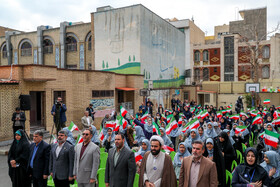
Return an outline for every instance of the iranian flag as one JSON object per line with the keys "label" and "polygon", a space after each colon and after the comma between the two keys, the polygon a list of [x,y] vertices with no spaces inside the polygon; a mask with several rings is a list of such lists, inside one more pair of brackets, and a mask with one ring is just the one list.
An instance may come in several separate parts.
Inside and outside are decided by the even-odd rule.
{"label": "iranian flag", "polygon": [[57,140],[55,136],[53,134],[52,137],[53,139],[52,142],[54,144],[58,143],[57,142]]}
{"label": "iranian flag", "polygon": [[71,122],[68,128],[71,132],[75,130],[79,131],[78,127],[71,121]]}
{"label": "iranian flag", "polygon": [[194,119],[187,124],[186,126],[188,126],[187,130],[188,129],[195,129],[199,127],[200,125],[199,120],[196,118]]}
{"label": "iranian flag", "polygon": [[276,125],[280,125],[280,117],[277,117],[277,119],[274,119],[272,122],[272,124]]}
{"label": "iranian flag", "polygon": [[232,107],[232,105],[229,105],[226,107],[231,109]]}
{"label": "iranian flag", "polygon": [[158,134],[156,135],[161,135],[160,130],[158,126],[155,122],[151,123],[153,124],[153,132],[156,132]]}
{"label": "iranian flag", "polygon": [[238,114],[233,114],[235,115],[230,115],[229,117],[230,119],[239,120],[239,118],[240,118]]}
{"label": "iranian flag", "polygon": [[252,125],[257,124],[258,124],[262,123],[262,119],[261,115],[257,115],[254,119],[253,118]]}
{"label": "iranian flag", "polygon": [[103,140],[105,136],[104,136],[102,128],[101,127],[99,135],[99,139],[103,141]]}
{"label": "iranian flag", "polygon": [[238,134],[241,132],[245,131],[247,127],[248,126],[237,126],[235,130],[235,133]]}
{"label": "iranian flag", "polygon": [[194,113],[196,109],[195,107],[191,107],[190,110],[191,113]]}
{"label": "iranian flag", "polygon": [[148,115],[148,110],[141,118],[141,120],[145,121],[147,119]]}
{"label": "iranian flag", "polygon": [[218,111],[216,114],[218,118],[222,117],[223,116],[222,111]]}
{"label": "iranian flag", "polygon": [[270,104],[270,99],[267,99],[263,101],[263,104]]}
{"label": "iranian flag", "polygon": [[137,126],[131,118],[130,123],[132,124],[132,128],[135,128],[133,127]]}
{"label": "iranian flag", "polygon": [[166,118],[164,114],[161,114],[162,119],[165,120],[166,120]]}
{"label": "iranian flag", "polygon": [[105,124],[106,128],[115,128],[116,124],[116,121],[108,121],[105,123],[106,125]]}
{"label": "iranian flag", "polygon": [[252,111],[250,112],[252,117],[256,117],[258,115],[258,111]]}
{"label": "iranian flag", "polygon": [[248,115],[243,111],[240,112],[240,117],[245,116],[247,119],[248,117]]}
{"label": "iranian flag", "polygon": [[169,135],[173,129],[174,129],[178,128],[178,124],[174,117],[173,116],[169,124],[167,125],[166,130],[166,134]]}
{"label": "iranian flag", "polygon": [[115,129],[112,131],[119,131],[119,129],[122,118],[121,116],[117,116]]}
{"label": "iranian flag", "polygon": [[263,133],[259,134],[259,137],[264,138],[265,130]]}
{"label": "iranian flag", "polygon": [[280,109],[280,106],[277,106],[276,108],[277,110]]}
{"label": "iranian flag", "polygon": [[174,149],[166,145],[165,145],[162,147],[165,152],[170,152],[174,151]]}
{"label": "iranian flag", "polygon": [[226,114],[227,112],[227,110],[222,110],[222,114]]}
{"label": "iranian flag", "polygon": [[173,114],[171,114],[167,116],[167,123],[171,123],[170,122],[173,117]]}
{"label": "iranian flag", "polygon": [[274,119],[278,119],[276,118],[280,116],[280,114],[276,109],[273,114]]}
{"label": "iranian flag", "polygon": [[179,118],[178,124],[181,125],[182,125],[183,119],[181,118]]}
{"label": "iranian flag", "polygon": [[125,129],[128,123],[127,120],[126,120],[123,118],[121,118],[120,125],[124,126],[123,127],[123,129]]}
{"label": "iranian flag", "polygon": [[165,114],[167,112],[172,113],[172,111],[170,110],[165,110]]}
{"label": "iranian flag", "polygon": [[265,140],[265,144],[268,145],[269,145],[276,148],[279,140],[279,136],[280,136],[278,133],[272,132],[266,129],[265,130],[265,134],[264,136]]}
{"label": "iranian flag", "polygon": [[186,118],[186,117],[183,113],[179,113],[179,117],[181,118],[182,117]]}
{"label": "iranian flag", "polygon": [[121,117],[122,115],[124,117],[127,113],[127,111],[124,107],[120,106]]}
{"label": "iranian flag", "polygon": [[142,158],[141,154],[136,152],[135,155],[135,162],[137,162],[141,160],[142,160],[143,156]]}
{"label": "iranian flag", "polygon": [[79,134],[77,138],[76,145],[83,142],[83,139],[81,135]]}
{"label": "iranian flag", "polygon": [[203,119],[208,116],[209,116],[209,114],[206,110],[204,111],[200,114],[200,117]]}
{"label": "iranian flag", "polygon": [[226,109],[227,113],[229,113],[233,110],[231,109],[233,108],[229,107]]}

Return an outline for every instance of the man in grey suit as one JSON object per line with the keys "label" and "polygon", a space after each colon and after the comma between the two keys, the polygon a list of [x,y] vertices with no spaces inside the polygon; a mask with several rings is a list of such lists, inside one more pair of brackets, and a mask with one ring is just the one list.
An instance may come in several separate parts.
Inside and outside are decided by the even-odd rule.
{"label": "man in grey suit", "polygon": [[51,150],[50,157],[50,164],[49,169],[50,167],[50,173],[53,178],[55,185],[55,186],[64,187],[69,187],[69,182],[73,180],[73,173],[74,157],[75,153],[74,150],[74,146],[70,144],[70,143],[66,141],[67,137],[67,132],[63,130],[62,130],[58,132],[58,143],[53,145]]}
{"label": "man in grey suit", "polygon": [[84,114],[85,115],[81,118],[81,122],[83,126],[83,128],[87,128],[91,127],[92,124],[93,126],[93,120],[91,116],[89,116],[89,111],[85,111]]}
{"label": "man in grey suit", "polygon": [[100,161],[100,150],[98,146],[92,142],[91,141],[92,135],[93,137],[92,130],[90,129],[85,129],[83,132],[83,143],[78,144],[75,149],[75,153],[74,168],[73,175],[77,182],[79,187],[92,187],[95,185],[97,178],[97,171],[99,167]]}
{"label": "man in grey suit", "polygon": [[111,187],[132,187],[134,182],[134,179],[136,171],[136,166],[134,153],[124,145],[125,141],[124,136],[123,134],[117,134],[115,137],[115,148],[111,148],[109,151],[108,157],[106,165],[105,175],[105,179],[106,187],[110,186]]}

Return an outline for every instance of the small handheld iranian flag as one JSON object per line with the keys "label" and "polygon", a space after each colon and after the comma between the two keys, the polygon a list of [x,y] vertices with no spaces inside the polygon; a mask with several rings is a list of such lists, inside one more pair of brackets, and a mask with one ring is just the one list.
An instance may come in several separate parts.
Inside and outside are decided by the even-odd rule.
{"label": "small handheld iranian flag", "polygon": [[200,114],[200,117],[203,119],[208,116],[209,116],[209,114],[206,110],[204,111]]}
{"label": "small handheld iranian flag", "polygon": [[237,126],[235,130],[235,133],[238,134],[241,132],[245,131],[247,127],[248,126]]}
{"label": "small handheld iranian flag", "polygon": [[170,110],[165,110],[165,113],[168,112],[171,114],[173,112]]}
{"label": "small handheld iranian flag", "polygon": [[259,134],[259,137],[264,138],[265,130],[263,133]]}
{"label": "small handheld iranian flag", "polygon": [[231,109],[232,107],[232,105],[229,105],[226,107]]}
{"label": "small handheld iranian flag", "polygon": [[183,120],[180,116],[178,123],[180,125],[182,125]]}
{"label": "small handheld iranian flag", "polygon": [[171,114],[167,116],[167,123],[171,123],[170,122],[173,117],[173,114]]}
{"label": "small handheld iranian flag", "polygon": [[179,117],[181,118],[182,117],[186,118],[186,117],[183,113],[179,113]]}
{"label": "small handheld iranian flag", "polygon": [[217,115],[218,119],[219,118],[223,116],[222,114],[222,111],[218,111],[216,115]]}
{"label": "small handheld iranian flag", "polygon": [[252,111],[250,112],[252,117],[256,117],[258,115],[258,111]]}
{"label": "small handheld iranian flag", "polygon": [[121,117],[122,115],[124,117],[127,113],[127,111],[124,107],[120,106]]}
{"label": "small handheld iranian flag", "polygon": [[156,135],[161,135],[161,134],[160,130],[158,126],[155,122],[151,123],[153,124],[153,132],[156,132],[158,134]]}
{"label": "small handheld iranian flag", "polygon": [[194,113],[196,109],[195,107],[191,107],[190,110],[191,113]]}
{"label": "small handheld iranian flag", "polygon": [[253,119],[252,124],[252,125],[257,124],[261,124],[262,122],[262,118],[259,114]]}
{"label": "small handheld iranian flag", "polygon": [[272,121],[272,124],[276,125],[280,125],[280,117],[278,117]]}
{"label": "small handheld iranian flag", "polygon": [[232,108],[231,107],[227,107],[226,111],[228,112],[226,113],[230,113],[232,110]]}
{"label": "small handheld iranian flag", "polygon": [[240,117],[245,116],[247,119],[248,117],[248,115],[243,111],[240,112]]}
{"label": "small handheld iranian flag", "polygon": [[112,131],[119,131],[119,129],[122,118],[121,116],[117,116],[115,129]]}
{"label": "small handheld iranian flag", "polygon": [[104,136],[102,126],[101,126],[99,134],[99,140],[100,138],[103,142]]}
{"label": "small handheld iranian flag", "polygon": [[126,120],[123,118],[121,118],[120,125],[124,126],[123,127],[123,129],[125,129],[128,123],[127,120]]}
{"label": "small handheld iranian flag", "polygon": [[235,115],[230,115],[229,118],[235,120],[239,120],[239,115],[237,114],[233,114]]}
{"label": "small handheld iranian flag", "polygon": [[264,136],[265,140],[265,144],[268,145],[269,145],[276,148],[279,140],[279,136],[280,136],[278,133],[273,132],[266,129],[265,130],[265,134]]}
{"label": "small handheld iranian flag", "polygon": [[79,131],[78,127],[71,121],[71,122],[68,128],[71,132],[75,130]]}
{"label": "small handheld iranian flag", "polygon": [[105,124],[106,128],[115,128],[116,124],[116,121],[108,121],[105,123],[106,125]]}
{"label": "small handheld iranian flag", "polygon": [[263,104],[270,104],[270,99],[267,99],[263,101]]}
{"label": "small handheld iranian flag", "polygon": [[166,133],[168,136],[171,132],[173,130],[177,128],[178,128],[178,124],[174,117],[173,116],[169,124],[167,125],[166,129]]}
{"label": "small handheld iranian flag", "polygon": [[199,127],[200,125],[199,120],[196,118],[194,119],[187,124],[189,129],[195,129]]}
{"label": "small handheld iranian flag", "polygon": [[58,143],[57,142],[57,140],[55,136],[53,134],[52,137],[53,139],[52,142],[54,144]]}
{"label": "small handheld iranian flag", "polygon": [[83,142],[83,139],[81,135],[79,134],[77,138],[76,145]]}
{"label": "small handheld iranian flag", "polygon": [[166,152],[170,152],[174,151],[174,149],[166,145],[165,145],[161,148]]}
{"label": "small handheld iranian flag", "polygon": [[227,110],[222,110],[222,114],[226,114],[227,112]]}
{"label": "small handheld iranian flag", "polygon": [[148,111],[141,117],[141,121],[142,119],[143,121],[147,119],[148,115]]}
{"label": "small handheld iranian flag", "polygon": [[136,152],[135,155],[135,162],[137,162],[141,160],[142,160],[143,156],[142,158],[141,154]]}
{"label": "small handheld iranian flag", "polygon": [[166,120],[166,118],[164,114],[161,114],[162,119],[165,120]]}

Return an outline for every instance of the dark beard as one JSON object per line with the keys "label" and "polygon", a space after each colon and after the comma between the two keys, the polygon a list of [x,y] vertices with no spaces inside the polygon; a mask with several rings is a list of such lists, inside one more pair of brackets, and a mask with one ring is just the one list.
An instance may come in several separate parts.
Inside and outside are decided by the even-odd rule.
{"label": "dark beard", "polygon": [[160,152],[160,148],[159,150],[151,151],[152,155],[154,155],[154,156],[159,154]]}

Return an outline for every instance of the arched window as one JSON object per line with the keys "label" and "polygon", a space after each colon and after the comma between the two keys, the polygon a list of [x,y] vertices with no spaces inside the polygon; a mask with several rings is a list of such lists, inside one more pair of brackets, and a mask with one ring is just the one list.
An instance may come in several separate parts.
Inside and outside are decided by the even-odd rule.
{"label": "arched window", "polygon": [[200,51],[195,51],[194,56],[194,58],[195,62],[199,62],[200,60]]}
{"label": "arched window", "polygon": [[92,42],[91,39],[92,41],[92,36],[89,37],[87,43],[88,41],[88,50],[91,50],[92,46]]}
{"label": "arched window", "polygon": [[208,52],[209,51],[205,50],[203,52],[203,61],[208,61],[209,60],[208,56]]}
{"label": "arched window", "polygon": [[266,59],[270,57],[270,50],[268,46],[263,46],[262,51],[262,57]]}
{"label": "arched window", "polygon": [[43,42],[43,53],[46,54],[52,54],[53,52],[53,44],[51,40],[49,39],[44,39]]}
{"label": "arched window", "polygon": [[2,51],[2,58],[7,58],[7,47],[6,42],[3,46]]}
{"label": "arched window", "polygon": [[73,36],[70,36],[66,37],[66,48],[67,52],[76,51],[77,51],[77,41]]}
{"label": "arched window", "polygon": [[199,81],[200,79],[200,69],[198,68],[197,67],[194,71],[194,81]]}
{"label": "arched window", "polygon": [[268,79],[270,74],[269,71],[270,71],[268,66],[263,66],[262,69],[262,78],[267,79]]}
{"label": "arched window", "polygon": [[20,50],[21,50],[21,56],[32,56],[32,46],[29,42],[25,41],[26,42],[22,43]]}
{"label": "arched window", "polygon": [[204,68],[203,71],[203,81],[208,81],[209,79],[209,72],[208,68]]}

